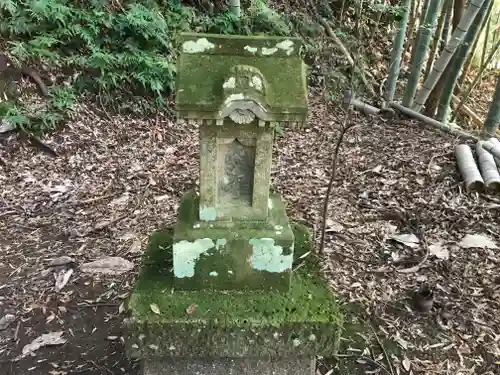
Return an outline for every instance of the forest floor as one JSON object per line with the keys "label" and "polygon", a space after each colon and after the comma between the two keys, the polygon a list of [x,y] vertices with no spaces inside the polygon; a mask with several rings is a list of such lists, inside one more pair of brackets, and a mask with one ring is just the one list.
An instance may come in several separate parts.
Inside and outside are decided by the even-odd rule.
{"label": "forest floor", "polygon": [[[137,374],[137,366],[125,358],[122,337],[123,303],[131,289],[149,234],[174,222],[181,195],[198,183],[198,137],[196,125],[177,126],[161,114],[154,118],[131,118],[125,115],[103,116],[92,106],[80,105],[66,128],[44,139],[61,154],[56,159],[29,147],[13,134],[0,140],[0,226],[0,318],[6,314],[13,314],[16,320],[0,333],[0,367],[4,375],[47,374]],[[453,152],[457,139],[411,121],[371,119],[351,114],[357,126],[348,133],[340,153],[338,176],[330,204],[325,252],[323,263],[334,293],[346,304],[355,303],[373,322],[374,330],[388,347],[390,361],[399,373],[428,374],[499,373],[500,306],[499,251],[496,244],[500,245],[500,195],[464,194],[456,168]],[[274,188],[285,196],[291,218],[309,224],[318,233],[324,196],[330,175],[331,155],[343,116],[338,108],[329,108],[318,98],[311,98],[309,128],[288,130],[276,143],[272,175]],[[134,269],[117,276],[87,274],[79,266],[104,256],[122,257],[134,263]],[[435,292],[435,307],[427,315],[413,311],[407,296],[423,283],[429,284]],[[64,344],[42,347],[23,356],[22,349],[39,336],[51,332],[63,332]],[[53,269],[48,263],[62,256],[70,256],[76,264]],[[54,272],[64,275],[74,269],[63,289],[56,293]],[[480,243],[472,246],[462,240],[470,233]],[[397,237],[398,234],[420,235],[421,241],[412,239]],[[375,361],[388,368],[383,356],[375,355]],[[322,375],[330,370],[321,361],[318,370]],[[406,268],[421,264],[411,272]],[[367,338],[367,353],[372,349]]]}

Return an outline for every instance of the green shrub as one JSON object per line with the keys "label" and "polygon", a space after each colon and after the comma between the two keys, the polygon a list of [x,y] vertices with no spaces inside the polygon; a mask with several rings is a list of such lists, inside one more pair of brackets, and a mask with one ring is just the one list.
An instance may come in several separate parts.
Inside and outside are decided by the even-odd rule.
{"label": "green shrub", "polygon": [[77,94],[88,91],[101,95],[107,104],[118,98],[139,96],[150,101],[154,107],[163,105],[165,96],[174,91],[178,45],[175,37],[181,32],[190,31],[229,34],[245,34],[268,33],[278,35],[289,35],[292,29],[278,14],[267,6],[263,0],[252,0],[249,7],[240,19],[236,19],[230,12],[225,12],[212,17],[193,8],[182,6],[178,0],[147,1],[133,0],[94,0],[88,1],[66,0],[3,0],[0,4],[0,45],[5,45],[12,56],[24,64],[44,67],[64,82],[71,75],[70,87],[58,88],[57,83],[51,90],[50,102],[47,111],[24,116],[21,102],[11,106],[7,115],[15,122],[26,122],[27,118],[39,118],[42,125],[52,128],[55,121],[71,108],[69,104],[75,101]]}

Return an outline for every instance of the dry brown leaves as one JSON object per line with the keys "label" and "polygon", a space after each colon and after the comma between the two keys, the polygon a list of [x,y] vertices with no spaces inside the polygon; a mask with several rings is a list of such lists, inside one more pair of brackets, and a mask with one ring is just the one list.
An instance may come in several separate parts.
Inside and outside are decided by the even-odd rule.
{"label": "dry brown leaves", "polygon": [[[494,249],[461,248],[458,244],[466,234],[486,234],[500,245],[498,222],[500,202],[499,197],[466,195],[461,190],[453,156],[454,139],[410,122],[386,122],[354,116],[361,125],[349,133],[340,153],[338,178],[330,206],[324,268],[330,279],[333,291],[346,302],[356,303],[377,320],[376,329],[382,340],[395,341],[401,352],[390,356],[395,368],[403,374],[408,369],[415,374],[452,374],[494,371],[499,353],[499,256]],[[103,277],[84,275],[77,266],[104,257],[122,257],[137,264],[149,233],[174,221],[181,194],[198,183],[198,142],[196,126],[176,125],[159,115],[155,120],[119,116],[104,120],[90,107],[82,105],[64,130],[45,140],[62,155],[55,160],[22,144],[13,136],[0,142],[0,152],[7,165],[1,167],[0,219],[2,234],[0,242],[0,308],[19,319],[8,328],[13,338],[0,343],[0,357],[9,359],[19,354],[23,346],[45,332],[34,322],[47,320],[52,331],[79,329],[68,322],[68,315],[79,316],[89,307],[98,314],[100,306],[110,305],[112,310],[96,317],[109,325],[123,310],[122,301],[132,284],[134,271],[126,276]],[[291,217],[319,228],[322,202],[328,181],[330,160],[342,112],[311,98],[310,128],[303,130],[291,130],[276,142],[272,176],[274,188],[283,193],[288,203]],[[448,250],[448,260],[435,247],[417,272],[403,273],[396,271],[416,265],[426,253],[424,245],[407,246],[388,238],[393,233],[417,235],[416,227],[421,229],[427,243]],[[407,294],[426,282],[434,288],[436,299],[434,309],[426,316],[412,311]],[[53,271],[48,265],[62,255],[75,259],[75,269],[60,292],[55,292]],[[87,340],[95,345],[97,338],[88,334],[96,327],[88,326],[85,336],[68,334],[68,343],[50,356],[54,364],[66,347]],[[76,359],[65,368],[102,369],[110,363]],[[120,337],[119,330],[102,334],[106,345],[119,345],[120,340],[109,341],[105,337]],[[383,273],[376,270],[390,265]]]}

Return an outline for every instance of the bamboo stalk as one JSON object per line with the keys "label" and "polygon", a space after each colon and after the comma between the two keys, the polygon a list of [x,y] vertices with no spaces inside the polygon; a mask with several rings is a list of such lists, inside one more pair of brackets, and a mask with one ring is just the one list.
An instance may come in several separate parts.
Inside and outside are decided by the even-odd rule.
{"label": "bamboo stalk", "polygon": [[[441,10],[435,35],[434,36],[429,54],[429,57],[427,63],[426,69],[424,73],[424,80],[427,78],[432,68],[438,49],[440,41],[443,35],[443,29],[444,23],[448,10],[448,3],[452,0],[445,0]],[[444,43],[446,44],[446,39]]]}
{"label": "bamboo stalk", "polygon": [[461,45],[459,46],[452,59],[450,67],[450,74],[446,77],[446,81],[440,99],[436,120],[443,122],[447,121],[448,115],[453,93],[457,83],[460,73],[468,54],[470,53],[470,48],[476,39],[484,23],[489,8],[492,3],[492,0],[485,0],[476,16],[473,24],[469,28]]}
{"label": "bamboo stalk", "polygon": [[236,16],[234,17],[240,18],[241,16],[241,11],[240,0],[230,0],[229,2],[230,12],[234,14]]}
{"label": "bamboo stalk", "polygon": [[469,28],[474,21],[475,17],[479,11],[485,0],[471,0],[459,24],[453,33],[451,39],[438,59],[431,72],[416,96],[413,109],[416,111],[421,111],[428,97],[446,68]]}
{"label": "bamboo stalk", "polygon": [[487,137],[491,137],[495,135],[499,127],[500,121],[500,74],[498,74],[495,92],[491,102],[490,107],[483,126],[483,136]]}
{"label": "bamboo stalk", "polygon": [[461,175],[464,180],[465,187],[467,192],[478,191],[482,191],[484,188],[484,182],[477,166],[474,159],[471,148],[465,144],[460,144],[455,147],[455,154],[459,171]]}
{"label": "bamboo stalk", "polygon": [[393,100],[396,88],[398,78],[400,70],[401,60],[402,55],[404,47],[404,43],[410,10],[411,0],[404,0],[403,5],[402,5],[405,10],[399,26],[399,29],[396,34],[394,39],[390,62],[389,73],[388,79],[386,84],[385,97],[386,102],[390,102]]}
{"label": "bamboo stalk", "polygon": [[476,152],[478,160],[479,168],[484,181],[486,190],[496,192],[500,191],[500,175],[493,155],[487,151],[483,148],[483,144],[486,141],[478,141],[476,144]]}
{"label": "bamboo stalk", "polygon": [[449,121],[451,122],[455,119],[456,115],[459,111],[463,105],[465,105],[468,99],[470,94],[479,82],[481,79],[483,72],[491,62],[496,53],[500,48],[500,39],[492,49],[488,57],[483,65],[479,69],[475,79],[469,86],[466,92],[461,95],[461,101],[459,105],[455,108],[454,114]]}
{"label": "bamboo stalk", "polygon": [[404,96],[403,100],[403,104],[406,108],[412,106],[414,96],[417,90],[418,83],[423,67],[423,66],[432,36],[435,32],[436,27],[438,10],[441,4],[441,0],[433,0],[428,5],[423,21],[422,21],[417,34],[417,42],[414,50],[412,54],[411,63],[410,74]]}

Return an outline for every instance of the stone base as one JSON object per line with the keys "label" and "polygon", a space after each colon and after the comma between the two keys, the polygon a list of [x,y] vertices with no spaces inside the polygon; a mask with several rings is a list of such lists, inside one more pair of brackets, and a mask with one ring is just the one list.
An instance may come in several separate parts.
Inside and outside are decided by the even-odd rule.
{"label": "stone base", "polygon": [[173,255],[174,284],[176,289],[189,290],[266,290],[288,291],[290,287],[290,281],[294,252],[294,235],[289,223],[284,204],[280,195],[270,196],[268,216],[267,220],[259,221],[242,220],[238,221],[199,221],[199,197],[193,192],[187,192],[181,201],[180,212],[174,232]]}
{"label": "stone base", "polygon": [[142,375],[257,375],[315,375],[315,357],[311,358],[262,359],[254,358],[235,358],[203,359],[145,360],[142,367]]}
{"label": "stone base", "polygon": [[[186,291],[176,289],[171,265],[172,233],[170,229],[153,233],[147,250],[142,261],[143,266],[128,302],[128,317],[126,321],[126,348],[128,356],[134,358],[162,360],[169,358],[189,359],[210,358],[301,358],[318,356],[331,357],[337,352],[343,322],[343,317],[327,283],[319,273],[312,257],[297,260],[302,264],[294,271],[290,289],[287,293],[273,292],[222,292],[208,290]],[[297,255],[310,251],[310,238],[309,233],[293,225]],[[160,313],[155,313],[151,307],[154,303],[157,307]],[[312,263],[302,263],[305,259],[310,259]]]}

